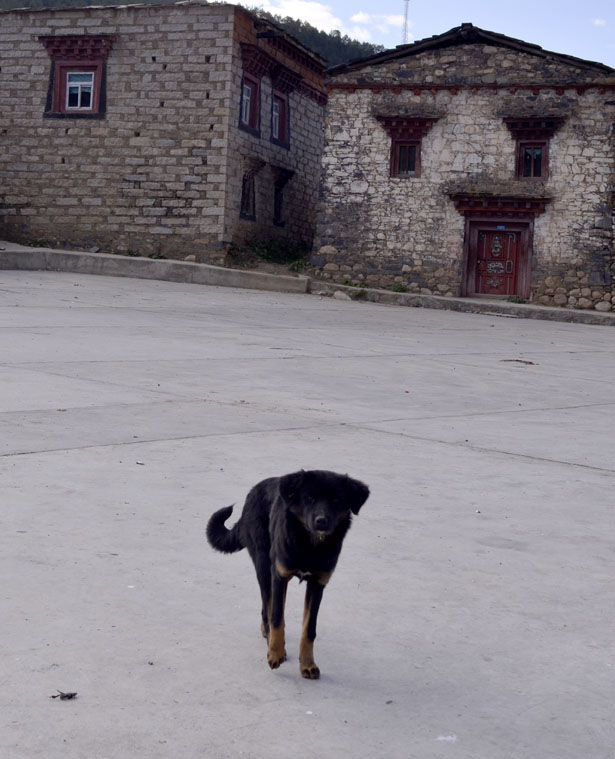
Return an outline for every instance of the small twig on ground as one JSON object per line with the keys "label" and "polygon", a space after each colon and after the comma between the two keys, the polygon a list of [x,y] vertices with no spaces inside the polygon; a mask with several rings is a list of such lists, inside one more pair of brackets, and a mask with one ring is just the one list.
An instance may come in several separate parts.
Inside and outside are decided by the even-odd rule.
{"label": "small twig on ground", "polygon": [[58,689],[57,694],[49,696],[53,699],[60,698],[60,700],[68,700],[73,699],[77,697],[77,692],[63,692]]}

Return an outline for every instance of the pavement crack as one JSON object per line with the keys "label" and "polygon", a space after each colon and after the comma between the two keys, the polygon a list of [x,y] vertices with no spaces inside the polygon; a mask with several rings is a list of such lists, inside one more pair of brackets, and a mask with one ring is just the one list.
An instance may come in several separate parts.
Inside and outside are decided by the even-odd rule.
{"label": "pavement crack", "polygon": [[347,426],[359,427],[361,429],[370,429],[376,432],[388,435],[397,436],[424,443],[429,443],[447,446],[454,448],[463,448],[482,453],[497,454],[509,457],[533,461],[579,468],[595,471],[610,475],[615,474],[615,469],[607,469],[603,467],[595,466],[572,461],[569,461],[504,450],[496,448],[476,445],[472,445],[457,441],[449,441],[441,439],[409,434],[405,432],[401,432],[385,430],[367,425],[356,425],[349,423]]}

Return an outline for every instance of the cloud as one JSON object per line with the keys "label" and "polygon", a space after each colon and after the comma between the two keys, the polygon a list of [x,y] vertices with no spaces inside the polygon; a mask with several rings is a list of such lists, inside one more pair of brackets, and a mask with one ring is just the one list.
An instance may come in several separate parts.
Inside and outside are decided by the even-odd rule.
{"label": "cloud", "polygon": [[357,24],[378,24],[387,27],[403,27],[404,23],[404,16],[391,14],[387,15],[383,14],[371,14],[361,11],[351,16],[350,20]]}
{"label": "cloud", "polygon": [[[405,19],[404,15],[398,14],[380,14],[368,13],[364,11],[360,11],[351,16],[350,21],[357,25],[352,28],[352,36],[361,41],[373,41],[373,30],[377,31],[381,39],[393,36],[399,34],[398,30],[403,28],[405,23]],[[408,28],[412,27],[412,22],[408,21]]]}
{"label": "cloud", "polygon": [[284,17],[290,17],[307,22],[319,29],[329,32],[336,29],[344,32],[346,28],[342,20],[334,14],[331,6],[309,0],[265,0],[256,6],[270,13]]}
{"label": "cloud", "polygon": [[375,14],[362,11],[355,12],[349,19],[347,23],[335,14],[331,6],[312,0],[262,0],[256,6],[275,15],[295,18],[309,23],[318,29],[328,32],[338,30],[343,34],[363,42],[377,42],[373,38],[374,30],[384,37],[394,34],[398,35],[397,31],[404,26],[404,16],[393,14]]}
{"label": "cloud", "polygon": [[600,27],[604,27],[607,25],[607,21],[605,19],[599,18],[593,18],[591,23],[595,26]]}

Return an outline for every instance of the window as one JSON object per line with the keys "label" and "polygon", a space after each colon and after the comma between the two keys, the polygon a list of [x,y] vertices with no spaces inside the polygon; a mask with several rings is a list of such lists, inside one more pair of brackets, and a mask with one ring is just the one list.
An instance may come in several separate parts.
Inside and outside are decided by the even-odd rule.
{"label": "window", "polygon": [[254,220],[256,216],[255,211],[255,177],[253,171],[249,171],[243,176],[242,183],[242,191],[240,211],[240,216],[245,219]]}
{"label": "window", "polygon": [[390,165],[390,176],[398,178],[414,178],[420,176],[421,164],[421,151],[422,139],[429,131],[437,119],[433,117],[387,116],[375,116],[391,138]]}
{"label": "window", "polygon": [[271,140],[276,143],[287,147],[289,143],[288,116],[288,103],[287,96],[274,91],[272,97],[271,132]]}
{"label": "window", "polygon": [[242,91],[240,113],[240,127],[256,133],[259,133],[260,99],[260,93],[259,80],[251,75],[244,73],[242,83]]}
{"label": "window", "polygon": [[549,160],[549,149],[550,139],[563,122],[563,118],[509,118],[503,119],[516,141],[516,159],[515,174],[518,179],[544,179],[548,178]]}
{"label": "window", "polygon": [[394,141],[392,147],[392,157],[391,176],[416,176],[419,168],[418,163],[420,143],[411,143],[403,141]]}
{"label": "window", "polygon": [[530,144],[520,142],[518,148],[518,159],[519,165],[517,171],[518,176],[524,178],[543,178],[546,174],[548,143]]}
{"label": "window", "polygon": [[280,168],[274,168],[274,199],[273,211],[274,209],[273,222],[275,226],[284,226],[285,222],[285,187],[295,173],[291,170]]}
{"label": "window", "polygon": [[43,42],[52,61],[49,86],[44,116],[52,118],[104,118],[106,110],[106,60],[113,43],[113,38],[109,35],[52,35],[38,38]]}
{"label": "window", "polygon": [[66,110],[76,109],[91,110],[93,101],[94,77],[95,76],[93,72],[84,73],[70,72],[67,74],[66,97]]}

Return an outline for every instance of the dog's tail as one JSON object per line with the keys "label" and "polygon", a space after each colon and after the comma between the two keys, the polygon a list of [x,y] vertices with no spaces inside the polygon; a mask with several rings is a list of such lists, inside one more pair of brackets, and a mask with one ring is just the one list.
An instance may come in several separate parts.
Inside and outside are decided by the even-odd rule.
{"label": "dog's tail", "polygon": [[223,508],[215,512],[210,518],[206,530],[207,539],[212,547],[217,550],[224,553],[232,553],[240,550],[244,548],[239,535],[239,521],[229,530],[224,524],[231,514],[233,510],[233,505]]}

